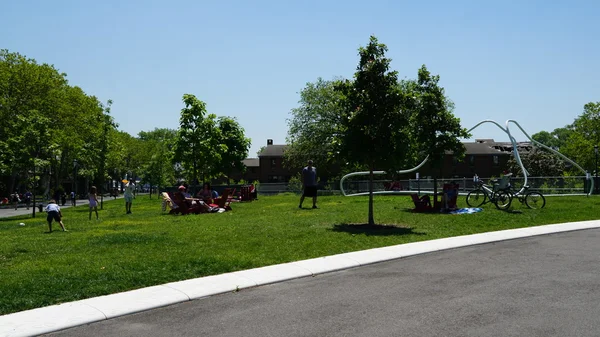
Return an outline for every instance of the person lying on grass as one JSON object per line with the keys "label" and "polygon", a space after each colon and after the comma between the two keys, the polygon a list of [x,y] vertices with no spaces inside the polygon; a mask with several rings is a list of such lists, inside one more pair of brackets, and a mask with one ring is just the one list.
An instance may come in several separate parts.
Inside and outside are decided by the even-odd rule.
{"label": "person lying on grass", "polygon": [[60,208],[54,199],[51,199],[45,209],[45,210],[48,214],[47,216],[47,220],[49,227],[49,233],[53,232],[52,231],[52,224],[53,220],[57,221],[60,225],[63,231],[67,231],[62,221],[62,214],[60,210]]}

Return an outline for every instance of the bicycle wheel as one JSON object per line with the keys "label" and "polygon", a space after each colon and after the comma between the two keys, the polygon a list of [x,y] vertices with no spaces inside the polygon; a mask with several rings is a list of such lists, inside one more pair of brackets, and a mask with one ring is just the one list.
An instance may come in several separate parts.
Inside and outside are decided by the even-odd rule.
{"label": "bicycle wheel", "polygon": [[530,192],[526,194],[525,199],[525,204],[531,209],[539,209],[544,208],[545,204],[546,203],[545,198],[541,193],[537,192]]}
{"label": "bicycle wheel", "polygon": [[486,195],[482,189],[471,190],[467,195],[466,200],[468,206],[473,207],[478,207],[485,203],[486,199]]}
{"label": "bicycle wheel", "polygon": [[496,192],[494,196],[494,203],[498,209],[503,210],[505,210],[509,208],[512,201],[512,194],[506,191],[500,191]]}

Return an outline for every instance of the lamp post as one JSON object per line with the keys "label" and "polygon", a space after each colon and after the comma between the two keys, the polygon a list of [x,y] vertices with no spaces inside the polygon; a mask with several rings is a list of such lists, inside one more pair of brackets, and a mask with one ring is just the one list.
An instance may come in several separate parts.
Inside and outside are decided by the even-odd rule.
{"label": "lamp post", "polygon": [[78,194],[77,193],[77,171],[76,169],[77,165],[77,161],[75,158],[73,161],[73,179],[74,191],[74,195],[73,206],[76,207],[76,202]]}
{"label": "lamp post", "polygon": [[595,194],[598,194],[598,145],[596,145],[594,146],[595,156],[595,181],[594,179]]}

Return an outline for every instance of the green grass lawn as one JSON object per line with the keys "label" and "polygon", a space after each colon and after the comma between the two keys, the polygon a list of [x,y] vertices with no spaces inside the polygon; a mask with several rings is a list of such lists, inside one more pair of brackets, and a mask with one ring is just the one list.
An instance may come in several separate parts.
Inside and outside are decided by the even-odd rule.
{"label": "green grass lawn", "polygon": [[[28,309],[186,279],[305,259],[365,249],[467,234],[555,223],[596,219],[600,197],[548,197],[545,210],[530,210],[515,201],[510,212],[497,211],[493,205],[485,205],[483,212],[467,215],[427,214],[411,213],[412,203],[409,196],[375,196],[375,221],[380,224],[393,225],[376,228],[361,226],[367,219],[368,197],[350,197],[332,196],[319,198],[319,209],[297,209],[299,196],[288,194],[275,196],[262,196],[256,202],[232,204],[233,211],[220,214],[173,216],[162,213],[160,199],[144,197],[134,199],[133,214],[125,215],[124,200],[106,201],[99,220],[88,220],[88,206],[63,209],[64,222],[69,232],[60,232],[60,227],[54,223],[55,232],[48,234],[44,214],[34,219],[25,216],[0,220],[0,315]],[[459,197],[459,206],[466,207],[464,197]],[[310,206],[310,200],[306,200],[305,207]]]}

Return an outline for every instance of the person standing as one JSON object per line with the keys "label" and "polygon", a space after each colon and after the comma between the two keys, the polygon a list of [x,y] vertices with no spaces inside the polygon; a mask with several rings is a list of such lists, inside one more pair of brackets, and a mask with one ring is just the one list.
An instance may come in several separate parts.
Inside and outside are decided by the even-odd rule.
{"label": "person standing", "polygon": [[28,210],[29,210],[30,204],[32,200],[33,195],[32,194],[28,189],[24,195],[26,205],[27,209]]}
{"label": "person standing", "polygon": [[63,191],[61,194],[61,206],[64,206],[66,203],[67,196],[66,192]]}
{"label": "person standing", "polygon": [[309,160],[307,166],[303,168],[301,176],[303,187],[303,193],[300,200],[299,208],[302,208],[302,204],[306,196],[307,197],[312,197],[313,203],[312,209],[317,209],[317,174],[316,169],[313,165],[313,161]]}
{"label": "person standing", "polygon": [[76,202],[75,197],[76,199],[75,192],[73,191],[71,191],[70,196],[71,202],[71,206],[76,206]]}
{"label": "person standing", "polygon": [[16,190],[12,196],[11,195],[12,200],[11,200],[13,203],[16,211],[18,208],[18,204],[20,201],[19,194]]}
{"label": "person standing", "polygon": [[125,203],[126,209],[126,214],[131,214],[131,208],[132,204],[134,187],[132,181],[129,181],[125,187],[124,194]]}
{"label": "person standing", "polygon": [[60,225],[63,231],[67,231],[62,221],[62,213],[61,213],[59,205],[58,204],[57,205],[55,200],[51,199],[45,209],[45,210],[48,214],[47,216],[47,220],[49,227],[49,231],[51,234],[52,230],[52,222],[53,220],[57,221]]}
{"label": "person standing", "polygon": [[98,203],[97,196],[97,190],[95,186],[91,186],[90,191],[88,196],[89,202],[89,220],[91,220],[92,212],[93,211],[95,211],[97,220],[99,219],[97,208]]}

